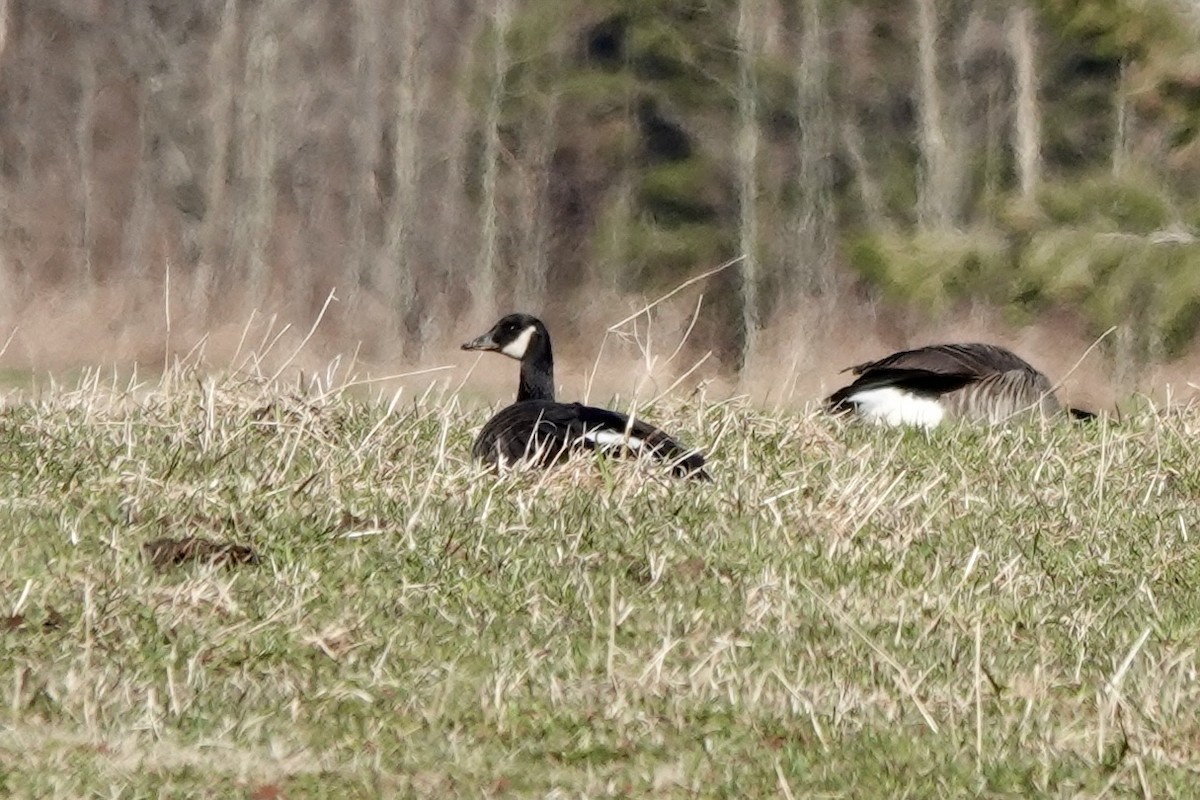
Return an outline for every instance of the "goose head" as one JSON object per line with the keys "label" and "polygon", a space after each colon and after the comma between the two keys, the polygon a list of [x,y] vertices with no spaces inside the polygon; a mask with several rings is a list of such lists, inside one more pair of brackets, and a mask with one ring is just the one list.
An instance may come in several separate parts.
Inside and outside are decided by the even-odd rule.
{"label": "goose head", "polygon": [[469,351],[495,351],[521,362],[548,344],[548,333],[543,323],[535,317],[522,313],[513,313],[503,317],[487,332],[461,345],[461,349]]}

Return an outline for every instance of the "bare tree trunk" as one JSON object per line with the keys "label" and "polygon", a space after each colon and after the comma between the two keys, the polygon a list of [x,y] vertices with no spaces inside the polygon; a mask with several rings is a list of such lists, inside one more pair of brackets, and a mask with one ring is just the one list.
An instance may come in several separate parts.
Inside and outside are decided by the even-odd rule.
{"label": "bare tree trunk", "polygon": [[495,316],[497,301],[499,251],[498,202],[500,159],[501,153],[500,126],[509,56],[507,39],[511,18],[511,0],[496,0],[493,9],[493,67],[492,82],[485,122],[485,143],[482,187],[483,201],[482,238],[478,260],[477,274],[473,282],[473,303],[476,312],[488,317]]}
{"label": "bare tree trunk", "polygon": [[356,23],[353,39],[354,53],[354,86],[357,93],[355,118],[351,122],[354,156],[351,168],[353,177],[346,229],[350,231],[350,255],[343,284],[347,293],[352,295],[364,290],[379,292],[384,288],[375,281],[378,273],[376,261],[381,255],[372,242],[370,219],[378,210],[378,193],[374,178],[380,155],[380,136],[383,129],[380,106],[382,78],[381,64],[382,32],[391,27],[384,23],[383,4],[378,0],[354,0],[354,15]]}
{"label": "bare tree trunk", "polygon": [[1009,11],[1008,40],[1015,73],[1016,93],[1015,121],[1013,133],[1013,148],[1016,158],[1019,187],[1023,198],[1030,199],[1034,196],[1040,180],[1041,164],[1041,116],[1039,107],[1036,68],[1036,46],[1032,10],[1022,2]]}
{"label": "bare tree trunk", "polygon": [[531,144],[524,165],[524,173],[520,189],[522,211],[519,215],[521,227],[521,245],[516,278],[516,300],[522,307],[539,309],[543,307],[547,286],[548,262],[547,256],[552,210],[547,205],[550,169],[557,135],[557,110],[560,93],[556,86],[550,90],[545,114],[529,121],[526,138]]}
{"label": "bare tree trunk", "polygon": [[862,133],[855,119],[845,119],[841,127],[843,144],[853,170],[864,214],[871,229],[879,229],[887,226],[886,209],[881,189],[872,174],[870,164],[866,157]]}
{"label": "bare tree trunk", "polygon": [[[633,242],[630,233],[630,222],[635,219],[636,178],[639,166],[633,159],[622,159],[613,178],[609,208],[604,212],[609,221],[603,225],[605,238],[598,250],[602,257],[589,259],[584,265],[583,276],[589,285],[600,287],[607,291],[621,292],[628,267],[634,256],[632,250]],[[627,82],[623,92],[622,124],[628,130],[636,130],[639,90],[634,82]],[[631,55],[627,51],[621,69],[631,70]]]}
{"label": "bare tree trunk", "polygon": [[919,138],[921,153],[921,173],[918,186],[918,218],[922,227],[940,228],[949,226],[953,222],[954,183],[955,178],[951,160],[953,156],[944,115],[942,92],[938,76],[938,21],[936,0],[915,0],[918,38],[918,101],[920,120]]}
{"label": "bare tree trunk", "polygon": [[1009,150],[1007,146],[1006,130],[1007,112],[1009,105],[1007,91],[995,78],[989,80],[985,90],[986,94],[983,175],[983,197],[990,201],[1000,196],[1003,186]]}
{"label": "bare tree trunk", "polygon": [[833,240],[835,223],[831,163],[834,140],[834,124],[829,81],[829,54],[827,34],[822,15],[821,0],[802,0],[803,25],[797,69],[798,113],[801,122],[798,140],[799,184],[797,263],[800,278],[799,288],[807,294],[816,296],[827,295],[833,288]]}
{"label": "bare tree trunk", "polygon": [[[460,22],[464,31],[451,60],[452,68],[441,67],[447,76],[443,95],[452,103],[443,138],[447,177],[445,191],[437,193],[433,224],[440,228],[462,230],[461,235],[433,237],[430,243],[430,263],[424,267],[437,292],[422,293],[422,312],[419,319],[421,338],[425,341],[439,340],[445,332],[449,321],[456,320],[471,303],[470,287],[483,239],[477,217],[477,210],[469,195],[468,187],[475,172],[477,156],[471,144],[471,134],[477,123],[476,109],[467,89],[470,77],[478,74],[478,59],[483,56],[478,51],[479,31],[488,21],[481,9],[471,8]],[[430,55],[429,80],[432,84],[438,74],[437,61]]]}
{"label": "bare tree trunk", "polygon": [[1120,177],[1124,172],[1128,163],[1129,141],[1128,129],[1129,125],[1129,104],[1128,99],[1127,62],[1122,58],[1118,76],[1118,83],[1115,95],[1115,113],[1111,171],[1114,177]]}
{"label": "bare tree trunk", "polygon": [[148,273],[147,264],[146,243],[153,224],[153,197],[151,173],[151,164],[153,157],[151,150],[152,133],[149,106],[151,102],[148,89],[143,86],[138,93],[137,125],[136,130],[138,159],[133,176],[134,187],[132,204],[123,231],[120,263],[127,278],[133,281],[133,285],[141,287]]}
{"label": "bare tree trunk", "polygon": [[[0,247],[0,324],[7,323],[18,302],[14,296],[15,282],[9,262],[9,254],[6,247]],[[9,0],[0,0],[0,63],[1,65],[8,41]],[[0,177],[0,226],[6,227],[9,220],[8,191],[7,182]]]}
{"label": "bare tree trunk", "polygon": [[407,331],[407,325],[417,309],[415,236],[420,210],[419,168],[421,155],[419,122],[426,101],[422,89],[426,78],[420,58],[420,35],[425,23],[425,4],[416,0],[408,0],[401,5],[399,27],[399,47],[400,74],[396,83],[396,112],[392,121],[394,145],[392,170],[396,186],[387,226],[385,256],[378,285],[388,292],[395,309],[396,328],[406,342],[415,332],[415,348],[409,351],[419,357],[424,341],[425,330]]}
{"label": "bare tree trunk", "polygon": [[736,152],[739,208],[739,251],[745,257],[740,266],[741,343],[738,359],[738,369],[745,367],[756,342],[761,325],[759,303],[760,266],[757,258],[758,235],[758,216],[757,207],[758,191],[757,164],[760,134],[757,118],[758,106],[755,60],[758,51],[756,26],[757,0],[739,0],[737,21],[738,67],[737,101],[739,125]]}
{"label": "bare tree trunk", "polygon": [[249,179],[249,194],[242,238],[243,257],[246,268],[246,295],[253,304],[262,304],[270,285],[268,254],[272,231],[275,195],[272,180],[277,140],[275,125],[275,77],[278,53],[278,43],[274,27],[276,0],[271,0],[259,7],[250,29],[247,50],[247,77],[243,111],[248,129],[243,154],[242,167]]}
{"label": "bare tree trunk", "polygon": [[122,227],[121,250],[118,263],[111,272],[120,276],[132,290],[129,294],[136,294],[147,285],[149,276],[148,241],[155,222],[154,181],[155,142],[158,129],[155,111],[155,89],[160,88],[164,62],[156,57],[157,28],[149,8],[131,3],[123,20],[123,34],[119,40],[123,55],[132,72],[136,107],[136,127],[132,135],[136,142],[137,160],[130,177],[133,188],[133,197],[129,211]]}
{"label": "bare tree trunk", "polygon": [[94,278],[92,258],[93,254],[95,217],[94,210],[93,176],[94,172],[93,143],[95,116],[96,70],[94,45],[89,39],[80,45],[80,101],[75,132],[76,146],[79,164],[78,208],[80,225],[78,242],[80,275],[80,289],[89,288]]}
{"label": "bare tree trunk", "polygon": [[236,47],[239,38],[238,19],[238,0],[224,0],[219,20],[219,30],[209,56],[207,81],[211,89],[211,97],[206,116],[209,145],[209,156],[205,180],[208,211],[202,235],[202,253],[194,272],[189,290],[191,305],[202,319],[206,318],[213,291],[215,266],[225,262],[230,249],[228,230],[230,216],[227,212],[227,185],[230,163],[230,149],[233,137],[233,91],[237,80]]}

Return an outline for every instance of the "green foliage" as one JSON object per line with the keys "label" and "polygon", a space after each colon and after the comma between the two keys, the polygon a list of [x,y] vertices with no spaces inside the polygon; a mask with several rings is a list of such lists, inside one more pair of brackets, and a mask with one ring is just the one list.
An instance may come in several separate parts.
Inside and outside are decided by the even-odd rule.
{"label": "green foliage", "polygon": [[626,265],[627,273],[634,284],[657,290],[668,288],[685,276],[695,265],[718,262],[732,245],[718,227],[702,223],[682,223],[664,227],[646,219],[636,219],[624,223],[624,236],[629,255]]}
{"label": "green foliage", "polygon": [[[512,66],[505,78],[505,142],[512,154],[523,153],[523,138],[534,134],[529,121],[556,114],[556,149],[582,159],[581,171],[551,174],[550,195],[584,195],[594,213],[580,225],[556,232],[556,240],[575,242],[579,251],[597,254],[604,272],[620,271],[624,287],[658,286],[730,254],[738,223],[732,150],[723,145],[735,136],[736,45],[732,38],[736,7],[732,3],[614,2],[588,5],[535,1],[520,6],[508,39]],[[755,65],[762,91],[759,101],[760,120],[781,139],[795,135],[795,91],[791,65],[765,58]],[[575,182],[571,187],[556,187],[554,181]],[[543,13],[553,5],[551,23]]]}
{"label": "green foliage", "polygon": [[687,36],[687,30],[660,16],[644,14],[635,17],[630,26],[628,37],[628,56],[635,73],[645,80],[654,81],[666,81],[683,78],[693,73],[699,66],[694,50],[696,42]]}
{"label": "green foliage", "polygon": [[[921,157],[915,133],[919,115],[913,100],[913,36],[911,16],[882,1],[855,6],[870,29],[869,65],[848,64],[835,46],[830,67],[835,126],[849,120],[861,129],[864,168],[882,208],[863,213],[848,152],[831,153],[843,260],[891,298],[938,312],[971,297],[1026,310],[1071,305],[1098,331],[1128,321],[1165,352],[1181,350],[1197,327],[1193,246],[1154,244],[1157,233],[1199,214],[1189,200],[1200,172],[1200,66],[1194,33],[1179,24],[1178,12],[1166,2],[1042,0],[1034,5],[1042,32],[1036,51],[1046,181],[1033,202],[1016,198],[1011,132],[1012,75],[988,65],[966,37],[975,22],[1003,23],[1006,10],[967,4],[948,9],[941,32],[944,44],[964,48],[964,77],[952,78],[946,51],[940,73],[947,98],[979,89],[990,97],[958,97],[947,113],[971,110],[958,131],[964,154],[963,231],[920,231],[915,214]],[[688,271],[731,255],[738,233],[734,146],[738,133],[736,3],[611,0],[594,4],[532,0],[519,6],[509,38],[512,65],[505,84],[506,144],[519,162],[531,121],[554,115],[557,152],[578,158],[578,168],[550,175],[550,196],[584,197],[589,212],[552,236],[599,260],[594,268],[615,284],[638,289],[666,285]],[[789,8],[772,34],[782,38],[758,56],[754,66],[762,147],[761,229],[786,229],[797,197],[795,142],[806,121],[797,117],[797,38],[801,19]],[[1128,164],[1118,178],[1112,175],[1117,107],[1128,102]],[[763,243],[761,250],[785,265],[788,255],[775,243]],[[1151,120],[1163,130],[1158,144],[1137,126]],[[846,19],[828,5],[824,22],[834,30]],[[767,291],[781,279],[777,271],[762,278]],[[1144,156],[1164,148],[1166,165]]]}
{"label": "green foliage", "polygon": [[583,112],[584,118],[601,119],[625,113],[636,90],[636,82],[628,73],[597,70],[573,72],[565,76],[561,82],[562,100]]}
{"label": "green foliage", "polygon": [[[1200,160],[1194,152],[1200,135],[1200,80],[1200,61],[1197,57],[1198,34],[1188,11],[1166,0],[1041,0],[1035,5],[1072,53],[1066,62],[1077,67],[1084,62],[1091,68],[1106,64],[1111,80],[1098,82],[1070,71],[1051,77],[1056,102],[1048,105],[1047,152],[1072,166],[1086,169],[1094,164],[1071,163],[1072,154],[1088,156],[1094,162],[1111,139],[1111,126],[1093,111],[1102,107],[1114,108],[1122,100],[1129,102],[1173,152],[1175,163],[1160,173],[1178,187],[1192,187],[1200,176]],[[1123,69],[1127,75],[1121,86],[1115,80]],[[1156,159],[1147,160],[1157,169],[1165,166]]]}
{"label": "green foliage", "polygon": [[974,293],[995,296],[1004,291],[1011,279],[1011,256],[1006,241],[992,231],[924,231],[910,236],[893,232],[865,235],[855,240],[851,246],[850,263],[894,298],[923,306],[935,311],[946,309],[951,303]]}
{"label": "green foliage", "polygon": [[1095,290],[1098,280],[1102,280],[1116,270],[1131,248],[1131,238],[1107,235],[1099,242],[1096,233],[1074,230],[1052,230],[1035,235],[1023,252],[1019,263],[1023,288],[1032,294],[1046,296],[1071,305],[1084,303]]}
{"label": "green foliage", "polygon": [[703,158],[695,157],[689,159],[648,167],[639,172],[640,184],[638,188],[638,203],[656,223],[670,226],[711,222],[719,215],[720,187],[714,185],[713,169]]}
{"label": "green foliage", "polygon": [[1187,37],[1180,29],[1179,11],[1163,0],[1040,0],[1037,4],[1050,20],[1066,35],[1083,39],[1090,49],[1098,55],[1123,57],[1143,57],[1158,48],[1186,46]]}
{"label": "green foliage", "polygon": [[1067,227],[1084,227],[1094,230],[1120,231],[1131,233],[1148,233],[1162,228],[1177,220],[1178,215],[1170,199],[1162,189],[1155,189],[1152,180],[1147,176],[1129,176],[1121,178],[1105,175],[1068,182],[1057,182],[1044,185],[1038,195],[1038,203],[1051,224]]}
{"label": "green foliage", "polygon": [[1074,230],[1049,230],[1034,237],[1020,259],[1021,277],[1032,294],[1044,302],[1081,307],[1098,331],[1113,325],[1128,325],[1147,350],[1173,356],[1190,343],[1200,326],[1200,243],[1121,233]]}
{"label": "green foliage", "polygon": [[1000,205],[995,224],[966,231],[885,232],[860,235],[848,243],[849,262],[868,280],[898,301],[937,311],[962,298],[976,298],[1024,311],[1064,307],[1077,309],[1097,335],[1113,325],[1124,326],[1145,355],[1172,356],[1183,352],[1200,329],[1200,244],[1178,226],[1184,204],[1145,175],[1132,174],[1119,178],[1106,174],[1078,180],[1049,182],[1039,191],[1036,202],[1014,201]]}
{"label": "green foliage", "polygon": [[1108,174],[1079,181],[1048,184],[1039,193],[1040,229],[1027,238],[1018,259],[1023,298],[1036,304],[1069,306],[1081,309],[1097,333],[1115,325],[1126,326],[1145,352],[1169,356],[1178,354],[1190,343],[1200,324],[1196,306],[1200,303],[1200,244],[1175,229],[1181,216],[1180,203],[1147,176],[1133,174],[1117,179]]}

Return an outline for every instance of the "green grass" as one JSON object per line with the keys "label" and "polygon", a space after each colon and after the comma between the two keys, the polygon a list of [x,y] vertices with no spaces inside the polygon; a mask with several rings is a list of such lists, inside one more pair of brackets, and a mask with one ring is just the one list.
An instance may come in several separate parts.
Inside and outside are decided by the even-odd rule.
{"label": "green grass", "polygon": [[[161,385],[127,395],[83,384],[0,409],[0,796],[22,797],[481,797],[940,797],[1193,796],[1200,764],[1200,591],[1200,412],[1180,410],[1101,424],[899,432],[697,398],[660,404],[651,417],[712,453],[713,484],[680,483],[647,463],[581,460],[555,472],[494,477],[467,461],[471,436],[488,412],[445,396],[389,403],[276,388],[250,381],[169,374]],[[254,546],[261,560],[256,566],[152,568],[139,554],[148,539],[195,534]]]}

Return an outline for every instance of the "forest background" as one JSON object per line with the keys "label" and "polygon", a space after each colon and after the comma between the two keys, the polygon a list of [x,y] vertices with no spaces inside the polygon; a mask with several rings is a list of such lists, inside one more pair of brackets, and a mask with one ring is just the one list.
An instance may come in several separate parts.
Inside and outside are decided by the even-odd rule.
{"label": "forest background", "polygon": [[[316,352],[350,352],[374,367],[442,363],[456,344],[502,310],[530,310],[545,317],[565,358],[593,359],[604,330],[654,297],[740,254],[742,261],[691,285],[655,309],[654,328],[636,330],[671,348],[686,334],[685,358],[668,367],[747,386],[779,383],[783,364],[797,388],[824,390],[843,366],[897,347],[946,338],[985,338],[1012,345],[1096,403],[1140,391],[1191,393],[1200,308],[1200,9],[1184,0],[858,0],[0,0],[0,315],[1,365],[12,371],[60,370],[90,363],[159,363],[204,341],[214,357],[231,353],[252,321],[306,331],[320,315]],[[1104,341],[1072,372],[1090,342]]]}

